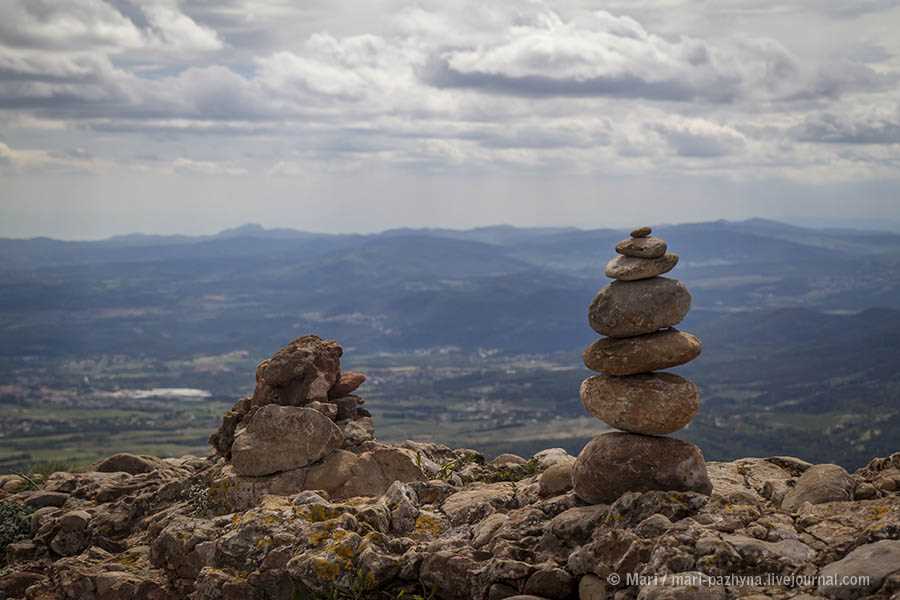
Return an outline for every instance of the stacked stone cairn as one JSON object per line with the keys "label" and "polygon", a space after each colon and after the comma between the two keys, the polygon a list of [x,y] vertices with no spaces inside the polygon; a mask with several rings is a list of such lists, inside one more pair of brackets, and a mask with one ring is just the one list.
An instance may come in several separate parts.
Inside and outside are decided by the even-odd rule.
{"label": "stacked stone cairn", "polygon": [[353,392],[367,379],[361,372],[341,372],[342,347],[335,341],[308,335],[296,339],[257,366],[255,393],[238,401],[223,417],[222,423],[209,440],[216,453],[226,461],[221,476],[209,488],[219,501],[236,508],[253,506],[265,493],[290,494],[305,490],[321,490],[334,498],[382,494],[394,480],[406,482],[425,478],[412,450],[389,447],[374,440],[374,427],[371,415],[363,406],[364,400]]}
{"label": "stacked stone cairn", "polygon": [[675,268],[679,256],[668,252],[666,241],[652,236],[649,226],[631,231],[631,237],[616,245],[617,256],[606,264],[605,275],[615,280],[598,292],[589,309],[589,325],[603,337],[586,348],[583,355],[585,366],[602,374],[585,379],[580,390],[581,402],[592,415],[619,431],[598,435],[583,448],[572,470],[575,495],[590,503],[610,503],[626,492],[667,491],[688,491],[710,494],[712,489],[702,453],[699,448],[687,442],[664,436],[684,428],[696,416],[700,404],[698,388],[694,383],[680,376],[660,370],[684,364],[700,355],[702,345],[697,337],[673,328],[688,314],[692,296],[680,281],[660,276]]}

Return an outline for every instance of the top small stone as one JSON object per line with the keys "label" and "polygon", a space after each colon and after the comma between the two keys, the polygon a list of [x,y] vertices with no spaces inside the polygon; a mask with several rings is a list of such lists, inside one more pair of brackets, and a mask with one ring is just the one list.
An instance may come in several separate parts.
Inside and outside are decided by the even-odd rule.
{"label": "top small stone", "polygon": [[630,257],[655,259],[665,255],[667,248],[667,243],[659,237],[652,237],[631,238],[621,241],[616,245],[615,250],[619,254]]}
{"label": "top small stone", "polygon": [[647,226],[644,226],[631,231],[630,236],[633,238],[644,238],[649,236],[652,232],[651,228]]}

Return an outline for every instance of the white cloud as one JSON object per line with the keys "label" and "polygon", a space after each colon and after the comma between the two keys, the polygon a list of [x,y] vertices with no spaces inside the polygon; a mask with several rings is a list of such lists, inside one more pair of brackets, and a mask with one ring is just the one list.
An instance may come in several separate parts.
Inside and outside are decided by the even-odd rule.
{"label": "white cloud", "polygon": [[[862,112],[863,99],[890,95],[897,87],[896,42],[876,32],[835,58],[811,55],[789,35],[759,31],[759,21],[793,19],[798,28],[810,14],[848,28],[873,12],[892,16],[891,2],[868,0],[852,16],[834,3],[727,0],[715,4],[673,0],[610,3],[610,12],[592,10],[579,0],[448,4],[435,1],[378,0],[364,8],[347,1],[296,3],[249,0],[191,3],[168,0],[16,1],[0,4],[0,110],[9,116],[0,122],[27,142],[29,134],[59,148],[83,145],[112,164],[125,164],[123,148],[136,155],[146,146],[175,161],[149,161],[142,167],[152,171],[220,175],[344,173],[351,169],[396,168],[405,172],[466,171],[585,173],[714,173],[738,177],[839,165],[833,176],[860,177],[862,161],[871,159],[881,170],[895,168],[874,153],[836,157],[838,142],[885,146],[897,142],[896,109]],[[737,23],[751,14],[753,26],[724,33],[703,27],[705,8]],[[56,169],[63,160],[48,152],[7,158],[6,163]],[[817,147],[798,158],[796,146]],[[692,31],[678,29],[693,14]],[[375,22],[364,18],[373,12],[384,16]]]}

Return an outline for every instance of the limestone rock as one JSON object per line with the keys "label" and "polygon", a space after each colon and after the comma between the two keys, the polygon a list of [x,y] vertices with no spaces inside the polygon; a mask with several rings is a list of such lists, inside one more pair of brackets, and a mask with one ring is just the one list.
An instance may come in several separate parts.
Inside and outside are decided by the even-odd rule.
{"label": "limestone rock", "polygon": [[602,335],[613,337],[628,337],[646,334],[677,325],[685,316],[690,308],[691,296],[686,287],[678,281],[662,277],[655,277],[650,279],[628,282],[615,281],[598,292],[589,309],[589,321],[592,328]]}
{"label": "limestone rock", "polygon": [[[248,510],[259,503],[263,497],[270,494],[285,495],[292,495],[307,489],[306,485],[308,469],[296,469],[259,477],[246,477],[238,475],[231,466],[225,466],[218,475],[208,486],[208,500],[211,507],[221,512],[232,512]],[[309,486],[313,489],[322,489],[321,487]]]}
{"label": "limestone rock", "polygon": [[587,444],[578,457],[573,470],[574,490],[577,496],[586,502],[595,504],[612,502],[625,493],[633,491],[639,492],[655,490],[688,491],[709,495],[712,490],[702,453],[696,446],[677,439],[616,432],[598,435]]}
{"label": "limestone rock", "polygon": [[640,258],[657,258],[662,256],[666,253],[667,245],[665,241],[660,238],[644,236],[646,237],[635,237],[619,242],[615,248],[616,252],[624,256]]}
{"label": "limestone rock", "polygon": [[591,414],[615,428],[635,433],[658,435],[674,432],[687,425],[697,413],[700,405],[699,390],[695,384],[677,375],[669,373],[645,373],[621,377],[601,375],[588,378],[582,383],[580,394],[582,403]]}
{"label": "limestone rock", "polygon": [[65,514],[59,520],[59,529],[50,543],[50,547],[58,554],[62,556],[70,556],[78,554],[88,546],[90,535],[87,529],[91,518],[90,514],[82,510],[76,510]]}
{"label": "limestone rock", "polygon": [[699,339],[694,335],[674,329],[668,329],[657,332],[628,338],[602,338],[594,342],[583,351],[584,365],[590,369],[612,375],[621,376],[666,369],[687,363],[696,358],[701,353],[702,345]]}
{"label": "limestone rock", "polygon": [[846,501],[851,499],[855,483],[846,471],[841,466],[830,464],[819,464],[808,468],[799,479],[794,488],[787,493],[782,502],[782,508],[788,511],[796,511],[803,503],[818,504],[837,501]]}
{"label": "limestone rock", "polygon": [[323,414],[313,409],[270,404],[258,409],[244,429],[238,432],[231,450],[232,464],[237,474],[244,476],[262,476],[306,466],[323,458],[343,444],[343,436],[339,428]]}
{"label": "limestone rock", "polygon": [[236,403],[233,408],[225,413],[221,426],[209,437],[209,442],[219,454],[229,459],[235,433],[245,418],[258,408],[270,404],[286,406],[301,406],[314,401],[325,402],[328,398],[328,394],[340,377],[340,358],[343,352],[342,347],[332,340],[325,340],[313,335],[308,335],[296,339],[274,354],[271,358],[260,363],[256,371],[256,387],[253,395]]}
{"label": "limestone rock", "polygon": [[526,459],[518,455],[509,453],[505,453],[499,455],[492,460],[490,464],[495,466],[510,465],[522,465],[528,462]]}
{"label": "limestone rock", "polygon": [[722,584],[713,580],[705,573],[695,572],[681,572],[664,576],[652,584],[642,587],[638,596],[638,600],[724,600],[728,597]]}
{"label": "limestone rock", "polygon": [[513,505],[515,500],[515,487],[509,483],[504,482],[493,484],[489,484],[469,490],[459,492],[448,497],[442,505],[442,510],[450,519],[452,524],[471,523],[480,520],[493,513],[499,508],[507,508]]}
{"label": "limestone rock", "polygon": [[[840,560],[830,563],[820,571],[819,577],[826,582],[819,585],[818,592],[839,600],[850,600],[868,595],[879,589],[887,576],[900,572],[900,540],[883,540],[856,548]],[[851,585],[842,585],[838,579],[842,577],[856,577],[856,581]]]}
{"label": "limestone rock", "polygon": [[94,470],[98,472],[123,472],[131,474],[148,473],[160,467],[162,462],[158,458],[145,456],[140,456],[128,453],[121,453],[110,456],[97,464]]}
{"label": "limestone rock", "polygon": [[339,379],[328,392],[328,398],[340,398],[351,394],[366,381],[366,375],[360,372],[348,371],[342,373]]}
{"label": "limestone rock", "polygon": [[553,567],[549,567],[540,569],[531,574],[527,580],[523,589],[524,594],[534,596],[541,597],[553,600],[563,600],[570,598],[575,586],[575,582],[573,578],[566,570]]}
{"label": "limestone rock", "polygon": [[540,495],[544,497],[552,497],[566,492],[572,489],[572,472],[575,461],[574,457],[569,460],[559,462],[549,467],[540,475],[539,482]]}
{"label": "limestone rock", "polygon": [[638,228],[631,231],[629,235],[633,238],[641,238],[648,237],[652,233],[652,229],[648,226],[643,226]]}
{"label": "limestone rock", "polygon": [[280,398],[286,405],[313,400],[325,400],[333,386],[338,381],[342,349],[336,342],[322,339],[316,336],[304,336],[293,341],[262,363],[257,369],[257,382],[278,388],[292,384],[296,387],[294,396],[290,398]]}
{"label": "limestone rock", "polygon": [[667,253],[660,257],[652,259],[618,256],[607,262],[605,269],[605,276],[622,281],[633,281],[652,278],[671,271],[678,263],[678,255],[671,253]]}

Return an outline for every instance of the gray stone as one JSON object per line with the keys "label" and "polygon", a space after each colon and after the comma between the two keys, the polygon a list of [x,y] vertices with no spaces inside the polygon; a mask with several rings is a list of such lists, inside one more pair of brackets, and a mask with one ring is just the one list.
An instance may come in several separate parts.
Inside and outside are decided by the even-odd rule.
{"label": "gray stone", "polygon": [[262,476],[303,467],[320,460],[342,445],[344,439],[341,431],[333,422],[320,412],[312,409],[269,404],[259,409],[250,419],[245,429],[238,431],[231,449],[232,465],[239,476]]}
{"label": "gray stone", "polygon": [[698,572],[682,572],[663,576],[653,584],[642,587],[638,595],[638,600],[724,600],[727,596],[724,586],[713,580],[706,574]]}
{"label": "gray stone", "polygon": [[638,228],[631,231],[629,235],[633,238],[641,238],[648,237],[652,233],[652,229],[648,226],[643,226]]}
{"label": "gray stone", "polygon": [[789,511],[796,511],[806,502],[813,504],[819,504],[827,502],[851,500],[855,484],[853,480],[842,467],[832,464],[819,464],[808,468],[798,480],[794,488],[785,495],[781,505],[783,509]]}
{"label": "gray stone", "polygon": [[695,445],[676,439],[617,432],[598,435],[587,444],[579,455],[573,470],[574,490],[577,496],[586,502],[596,504],[614,501],[626,492],[663,491],[689,491],[709,495],[712,490],[702,453]]}
{"label": "gray stone", "polygon": [[69,494],[57,492],[36,491],[32,493],[24,500],[24,504],[34,509],[39,509],[45,507],[62,507],[69,498]]}
{"label": "gray stone", "polygon": [[128,453],[120,453],[111,456],[97,464],[95,468],[96,472],[122,472],[133,474],[147,473],[159,468],[162,462],[158,458],[146,456],[140,456]]}
{"label": "gray stone", "polygon": [[[883,540],[856,548],[842,559],[829,564],[820,571],[819,578],[825,581],[818,586],[818,592],[839,600],[850,600],[871,594],[880,588],[884,580],[892,574],[900,572],[900,540]],[[841,585],[840,577],[854,577],[858,579],[854,585]]]}
{"label": "gray stone", "polygon": [[581,577],[578,587],[578,600],[608,600],[607,587],[605,581],[593,574],[588,574]]}
{"label": "gray stone", "polygon": [[651,259],[622,256],[617,256],[607,262],[604,273],[607,277],[623,281],[633,281],[652,278],[671,271],[677,264],[679,259],[678,255],[671,253],[667,253],[660,257]]}
{"label": "gray stone", "polygon": [[495,466],[510,465],[522,465],[528,462],[526,459],[518,455],[509,453],[499,455],[490,462],[490,464]]}
{"label": "gray stone", "polygon": [[541,497],[550,497],[562,494],[572,489],[572,471],[575,461],[574,456],[569,460],[559,462],[549,467],[540,475],[539,482],[539,489]]}
{"label": "gray stone", "polygon": [[498,508],[510,507],[514,503],[516,486],[511,483],[502,482],[500,483],[488,484],[475,488],[455,493],[446,499],[442,506],[442,510],[450,519],[452,524],[457,525],[476,522],[493,513]]}
{"label": "gray stone", "polygon": [[557,568],[544,568],[536,571],[528,578],[523,589],[524,594],[529,595],[542,597],[554,600],[563,600],[570,597],[574,588],[574,581],[571,575],[563,569]]}
{"label": "gray stone", "polygon": [[348,371],[342,373],[339,379],[328,392],[328,398],[338,398],[346,396],[352,393],[361,385],[366,381],[366,376],[360,372]]}
{"label": "gray stone", "polygon": [[677,375],[669,373],[646,373],[635,375],[616,377],[603,375],[591,377],[583,381],[580,391],[581,400],[586,409],[594,416],[615,428],[635,433],[654,435],[671,433],[685,427],[698,412],[700,404],[698,388],[695,384]]}
{"label": "gray stone", "polygon": [[616,376],[630,375],[665,369],[684,364],[694,359],[701,353],[702,345],[699,339],[694,335],[674,329],[668,329],[657,332],[626,338],[602,338],[592,343],[583,351],[583,360],[586,367],[593,370]]}
{"label": "gray stone", "polygon": [[691,296],[686,287],[676,280],[662,277],[656,277],[649,279],[630,282],[615,281],[599,291],[589,309],[589,324],[598,333],[612,337],[629,337],[650,333],[679,324],[690,309]]}
{"label": "gray stone", "polygon": [[615,248],[616,252],[622,255],[639,258],[657,258],[662,256],[666,253],[667,245],[663,239],[655,237],[634,237],[618,243]]}

